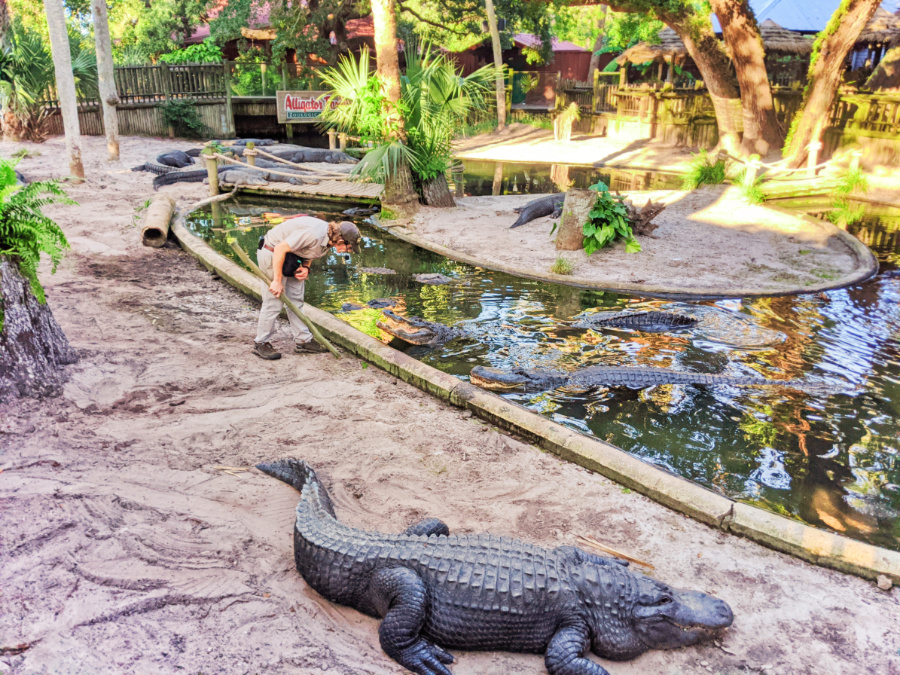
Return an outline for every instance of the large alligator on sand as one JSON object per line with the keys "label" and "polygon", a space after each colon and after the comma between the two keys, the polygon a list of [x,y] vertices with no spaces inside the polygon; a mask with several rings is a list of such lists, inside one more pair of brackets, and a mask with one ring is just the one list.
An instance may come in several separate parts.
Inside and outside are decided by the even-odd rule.
{"label": "large alligator on sand", "polygon": [[476,365],[470,372],[470,381],[480,387],[491,390],[547,391],[564,386],[573,386],[582,388],[603,387],[625,387],[636,389],[668,384],[747,386],[780,386],[799,387],[800,383],[788,380],[768,380],[760,377],[696,373],[660,368],[592,366],[572,372],[532,369],[501,369]]}
{"label": "large alligator on sand", "polygon": [[652,332],[656,333],[671,332],[689,329],[696,325],[699,321],[696,317],[672,312],[656,311],[633,311],[633,312],[599,313],[583,316],[572,324],[576,327],[581,328],[610,327],[631,329],[643,332]]}
{"label": "large alligator on sand", "polygon": [[698,591],[677,589],[625,568],[627,563],[566,546],[548,550],[516,539],[491,535],[450,535],[447,525],[436,519],[427,519],[398,534],[385,534],[357,529],[338,522],[332,501],[311,467],[303,460],[289,459],[257,465],[262,471],[293,486],[301,493],[294,529],[294,556],[297,569],[308,585],[329,600],[380,619],[379,634],[382,650],[400,665],[419,675],[452,675],[446,666],[455,660],[446,649],[543,653],[549,675],[608,675],[608,671],[584,655],[589,652],[611,660],[629,660],[651,649],[669,649],[695,644],[718,637],[733,621],[732,609],[723,601]]}
{"label": "large alligator on sand", "polygon": [[510,226],[510,229],[518,227],[538,218],[546,216],[560,217],[566,193],[559,193],[536,199],[521,207],[514,209],[519,215],[518,219]]}
{"label": "large alligator on sand", "polygon": [[406,317],[399,315],[388,309],[383,309],[382,314],[384,318],[376,323],[377,327],[394,337],[410,344],[431,347],[437,347],[451,340],[467,335],[465,331],[437,323],[430,322],[416,317]]}

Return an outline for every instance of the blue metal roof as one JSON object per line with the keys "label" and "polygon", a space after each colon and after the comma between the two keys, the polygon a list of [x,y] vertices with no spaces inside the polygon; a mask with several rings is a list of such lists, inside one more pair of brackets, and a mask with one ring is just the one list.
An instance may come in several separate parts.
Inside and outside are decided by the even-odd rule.
{"label": "blue metal roof", "polygon": [[[759,23],[770,19],[783,28],[794,31],[808,33],[816,33],[824,29],[832,15],[840,4],[840,0],[749,0],[750,5],[754,12]],[[900,0],[885,0],[882,4],[883,8],[892,13],[900,10]],[[716,16],[712,13],[711,17],[715,33],[720,33],[721,29]]]}

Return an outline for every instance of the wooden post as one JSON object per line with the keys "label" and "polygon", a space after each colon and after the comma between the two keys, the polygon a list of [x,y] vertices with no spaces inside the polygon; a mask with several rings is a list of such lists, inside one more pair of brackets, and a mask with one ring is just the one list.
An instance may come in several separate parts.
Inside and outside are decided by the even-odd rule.
{"label": "wooden post", "polygon": [[209,185],[209,191],[211,196],[215,196],[219,194],[218,175],[218,164],[217,159],[215,156],[215,149],[212,147],[206,147],[201,153],[205,158],[208,175]]}
{"label": "wooden post", "polygon": [[243,154],[247,161],[247,164],[251,166],[255,166],[256,164],[257,151],[255,149],[255,145],[252,141],[246,143],[246,148]]}
{"label": "wooden post", "polygon": [[336,131],[333,129],[328,129],[327,133],[329,141],[329,150],[336,150],[337,146],[336,141]]}
{"label": "wooden post", "polygon": [[266,96],[266,81],[267,67],[267,63],[264,62],[259,64],[260,66],[261,77],[262,87],[262,96]]}
{"label": "wooden post", "polygon": [[591,108],[592,113],[596,112],[598,109],[599,85],[600,81],[600,71],[598,67],[594,72],[592,93]]}
{"label": "wooden post", "polygon": [[816,167],[818,163],[819,152],[822,148],[823,144],[819,141],[811,142],[808,147],[807,174],[808,177],[816,177]]}
{"label": "wooden post", "polygon": [[627,62],[619,69],[619,86],[624,87],[628,84],[628,80],[627,73],[628,64]]}
{"label": "wooden post", "polygon": [[346,149],[348,140],[348,133],[339,133],[339,148],[342,152]]}
{"label": "wooden post", "polygon": [[[168,104],[171,98],[172,92],[170,66],[167,64],[162,64],[161,69],[163,87],[165,103]],[[174,138],[175,134],[174,127],[171,123],[167,123],[168,133],[169,137]]]}
{"label": "wooden post", "polygon": [[495,196],[500,195],[502,190],[503,168],[503,164],[500,162],[496,162],[492,185],[492,195]]}
{"label": "wooden post", "polygon": [[[287,63],[283,62],[281,66],[282,78],[282,87],[284,91],[288,91],[288,70]],[[293,125],[289,122],[285,122],[285,131],[288,141],[293,140],[293,131],[294,133]]]}
{"label": "wooden post", "polygon": [[226,135],[233,138],[236,134],[235,128],[232,102],[231,79],[232,62],[226,60],[223,64],[224,85],[225,95],[226,117]]}
{"label": "wooden post", "polygon": [[579,250],[583,248],[584,233],[583,228],[589,217],[589,213],[596,203],[598,194],[595,190],[570,188],[566,193],[556,241],[556,250]]}
{"label": "wooden post", "polygon": [[854,172],[858,171],[860,167],[860,162],[862,154],[862,150],[857,149],[850,152],[850,157],[851,157],[849,169]]}

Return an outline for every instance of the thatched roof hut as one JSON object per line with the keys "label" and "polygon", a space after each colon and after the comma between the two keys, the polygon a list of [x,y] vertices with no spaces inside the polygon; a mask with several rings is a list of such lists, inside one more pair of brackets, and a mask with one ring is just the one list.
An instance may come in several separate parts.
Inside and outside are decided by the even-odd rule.
{"label": "thatched roof hut", "polygon": [[[667,27],[659,32],[660,44],[639,43],[625,51],[616,60],[619,65],[627,63],[639,64],[649,61],[659,61],[681,63],[687,58],[688,54],[686,47],[675,31]],[[760,31],[766,52],[770,54],[783,54],[810,55],[814,42],[801,34],[783,28],[771,20],[766,20],[760,26]]]}
{"label": "thatched roof hut", "polygon": [[811,54],[813,46],[813,40],[798,33],[783,28],[769,18],[759,25],[761,37],[767,54],[784,54],[807,55]]}
{"label": "thatched roof hut", "polygon": [[628,63],[639,64],[649,61],[682,62],[688,55],[687,49],[675,31],[667,26],[658,33],[660,44],[652,44],[645,42],[638,43],[621,54],[615,61],[620,65]]}
{"label": "thatched roof hut", "polygon": [[857,41],[857,45],[880,44],[889,44],[893,42],[900,42],[900,16],[890,13],[883,8],[879,7],[869,22],[864,28]]}

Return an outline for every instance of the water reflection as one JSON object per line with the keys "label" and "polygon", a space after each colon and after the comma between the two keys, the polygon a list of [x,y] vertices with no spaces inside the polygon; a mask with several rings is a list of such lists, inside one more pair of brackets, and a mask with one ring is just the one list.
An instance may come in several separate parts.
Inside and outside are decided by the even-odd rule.
{"label": "water reflection", "polygon": [[[900,480],[898,406],[900,402],[900,281],[891,274],[894,249],[877,251],[886,264],[885,273],[864,284],[827,293],[775,298],[676,303],[531,281],[473,268],[407,245],[378,230],[363,226],[363,249],[349,264],[334,254],[316,262],[306,291],[309,302],[334,313],[345,303],[392,297],[398,301],[395,311],[465,328],[467,335],[435,350],[396,345],[435,367],[465,379],[473,365],[551,367],[571,370],[591,365],[655,366],[734,375],[761,375],[774,379],[801,379],[821,386],[821,390],[710,388],[666,385],[640,391],[601,388],[587,391],[563,388],[538,394],[509,393],[506,397],[573,429],[606,440],[646,460],[727,495],[809,523],[890,548],[900,549]],[[683,332],[647,334],[618,329],[575,329],[572,320],[585,313],[674,307],[703,317],[696,327]],[[253,210],[290,214],[315,210],[269,203],[225,208],[220,226],[207,215],[194,217],[190,226],[228,256],[226,232],[252,252],[264,227],[257,226]],[[390,338],[375,327],[376,309],[338,315],[386,341]],[[415,274],[437,272],[453,278],[452,284],[425,286],[412,279]],[[388,267],[397,274],[383,275],[361,272],[361,268]],[[884,225],[870,222],[864,226],[873,231]],[[344,218],[333,212],[325,218]]]}

